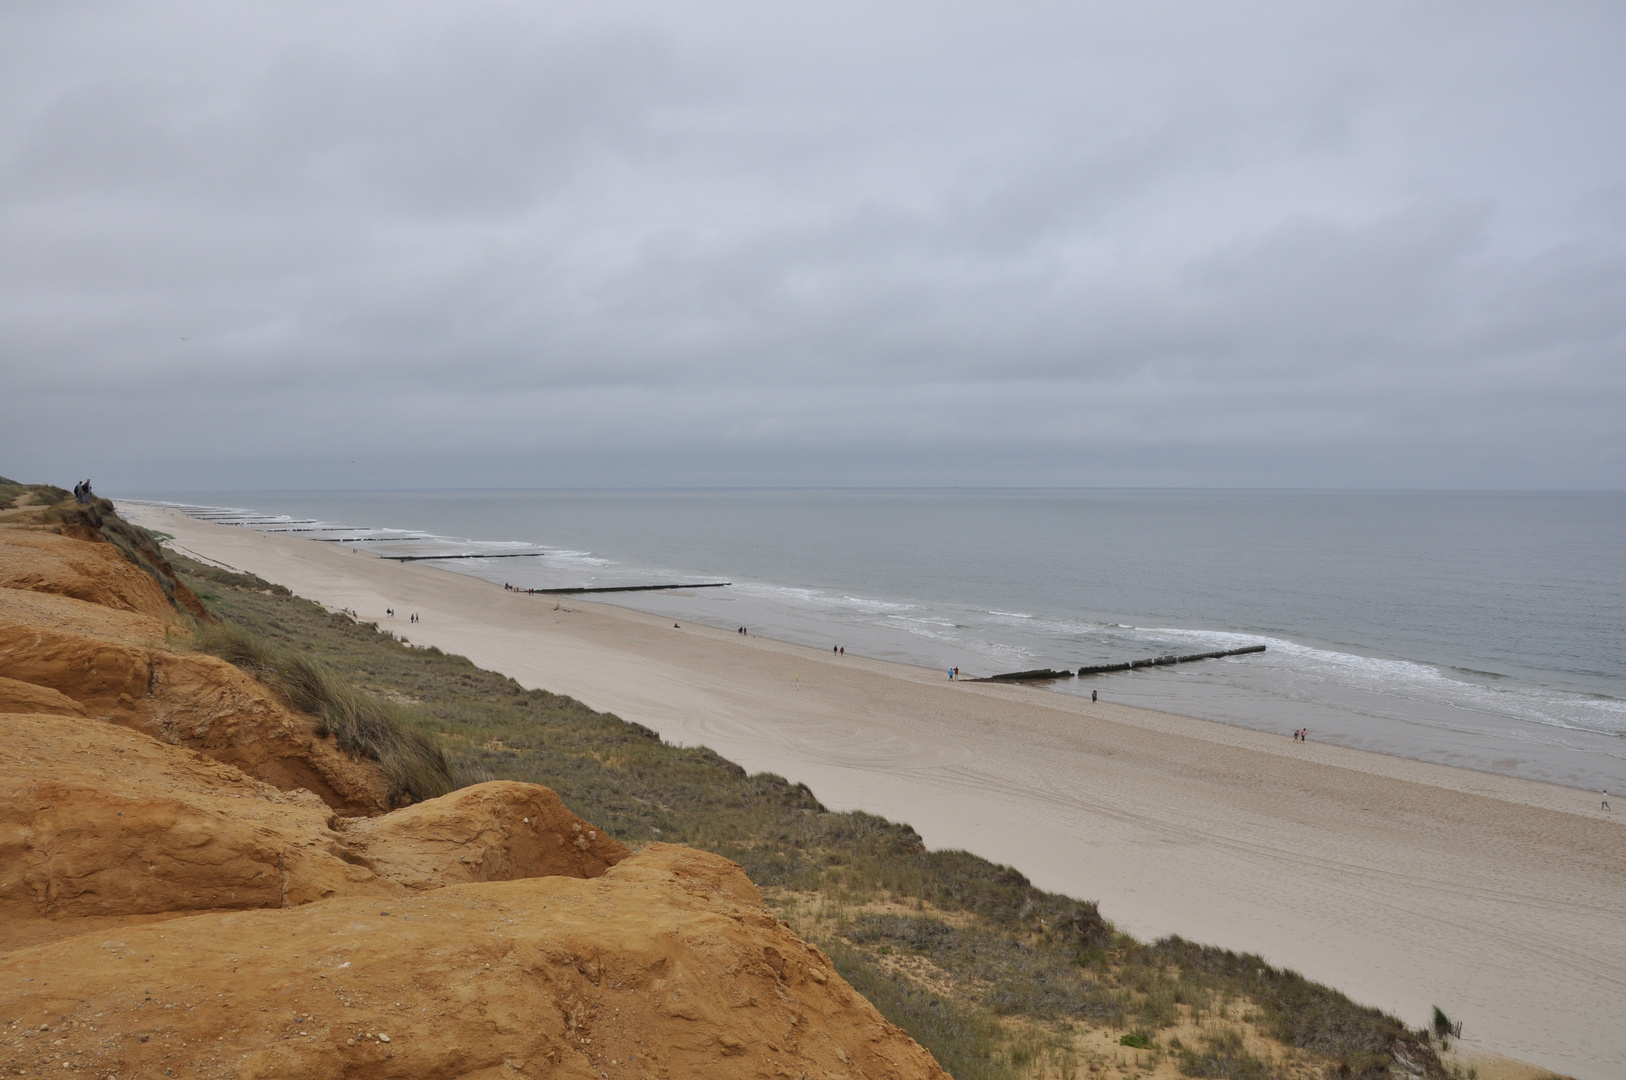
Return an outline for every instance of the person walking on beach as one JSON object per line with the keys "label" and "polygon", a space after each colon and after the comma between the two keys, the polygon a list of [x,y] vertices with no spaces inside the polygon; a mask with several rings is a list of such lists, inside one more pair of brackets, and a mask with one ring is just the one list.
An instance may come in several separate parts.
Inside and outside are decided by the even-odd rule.
{"label": "person walking on beach", "polygon": [[1095,703],[1097,701],[1098,693],[1097,691],[1092,689],[1091,698],[1092,703]]}

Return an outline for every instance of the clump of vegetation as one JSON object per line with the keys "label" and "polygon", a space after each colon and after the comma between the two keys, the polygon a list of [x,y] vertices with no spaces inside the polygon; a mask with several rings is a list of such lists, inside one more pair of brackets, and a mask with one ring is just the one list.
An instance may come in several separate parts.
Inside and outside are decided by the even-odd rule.
{"label": "clump of vegetation", "polygon": [[71,493],[64,489],[51,485],[27,484],[0,476],[0,511],[9,510],[25,504],[40,506],[52,505],[71,498]]}
{"label": "clump of vegetation", "polygon": [[928,958],[936,968],[969,985],[984,986],[981,1003],[996,1016],[1021,1016],[1053,1021],[1064,1018],[1103,1020],[1121,1018],[1121,1000],[1116,990],[1081,967],[1069,940],[1040,932],[1015,936],[979,918],[960,928],[932,916],[868,913],[857,916],[843,933],[850,942]]}
{"label": "clump of vegetation", "polygon": [[1203,1034],[1199,1048],[1181,1047],[1178,1051],[1178,1067],[1182,1075],[1221,1080],[1269,1080],[1277,1074],[1269,1062],[1254,1055],[1247,1050],[1242,1032],[1236,1028],[1228,1026]]}
{"label": "clump of vegetation", "polygon": [[[1343,995],[1292,972],[1274,968],[1256,954],[1240,954],[1171,937],[1149,946],[1152,957],[1180,971],[1184,985],[1203,992],[1244,992],[1259,1014],[1261,1029],[1285,1045],[1305,1050],[1335,1062],[1342,1076],[1384,1075],[1397,1047],[1415,1053],[1428,1047],[1397,1019],[1374,1008],[1360,1006]],[[1426,1059],[1437,1060],[1429,1050]]]}
{"label": "clump of vegetation", "polygon": [[826,943],[826,949],[838,972],[893,1023],[932,1051],[939,1063],[957,1080],[1002,1080],[1010,1074],[1008,1064],[1001,1060],[1000,1051],[1008,1039],[1005,1029],[990,1017],[965,1008],[949,998],[925,988],[910,979],[891,974],[869,961],[863,953],[839,939]]}
{"label": "clump of vegetation", "polygon": [[[772,774],[750,774],[708,749],[670,746],[648,729],[543,690],[531,690],[460,657],[409,645],[392,635],[276,590],[262,580],[174,560],[227,626],[251,631],[262,648],[345,673],[360,691],[409,706],[399,721],[437,740],[457,784],[500,778],[546,784],[571,808],[632,846],[658,839],[709,849],[738,861],[791,926],[826,950],[839,971],[892,1021],[925,1045],[958,1080],[1077,1076],[1081,1057],[1093,1076],[1139,1074],[1147,1053],[1193,1076],[1252,1078],[1322,1073],[1343,1077],[1387,1077],[1399,1056],[1435,1079],[1448,1075],[1428,1041],[1395,1019],[1258,958],[1169,938],[1149,945],[1114,931],[1092,903],[1044,892],[1015,870],[962,851],[927,851],[913,828],[862,812],[832,813],[808,788]],[[1248,1050],[1250,1042],[1282,1047],[1281,1062]],[[1146,1048],[1120,1039],[1124,1033],[1145,1039]],[[1165,1052],[1156,1041],[1170,1031]]]}
{"label": "clump of vegetation", "polygon": [[[285,586],[267,583],[255,576],[208,565],[192,560],[187,560],[187,574],[197,582],[207,582],[226,586],[231,588],[264,591],[274,596],[289,597],[293,595]],[[220,598],[201,584],[193,590],[203,600],[212,600]],[[164,534],[148,534],[156,537]]]}
{"label": "clump of vegetation", "polygon": [[322,663],[284,649],[275,648],[239,626],[217,625],[202,632],[198,647],[251,674],[278,693],[289,705],[316,718],[323,736],[331,734],[343,749],[378,763],[387,780],[391,802],[404,803],[438,797],[456,788],[443,752],[434,737],[397,707],[358,691]]}

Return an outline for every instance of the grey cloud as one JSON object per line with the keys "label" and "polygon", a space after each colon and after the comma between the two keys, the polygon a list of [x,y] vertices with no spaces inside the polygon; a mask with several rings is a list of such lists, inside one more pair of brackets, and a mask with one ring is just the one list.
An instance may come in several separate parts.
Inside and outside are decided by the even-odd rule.
{"label": "grey cloud", "polygon": [[[1143,483],[1611,486],[1626,483],[1625,151],[1620,149],[1622,16],[1599,7],[1540,17],[1514,5],[1052,7],[609,4],[566,14],[513,6],[27,8],[0,20],[0,441],[7,474],[97,474],[110,486],[482,483]],[[70,452],[52,434],[65,413],[82,429]]]}

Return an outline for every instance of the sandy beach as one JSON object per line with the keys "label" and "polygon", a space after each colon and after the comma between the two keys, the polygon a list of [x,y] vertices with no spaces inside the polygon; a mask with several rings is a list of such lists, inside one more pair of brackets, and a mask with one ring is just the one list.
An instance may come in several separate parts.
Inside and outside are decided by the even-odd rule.
{"label": "sandy beach", "polygon": [[175,549],[266,578],[332,608],[347,608],[413,642],[465,655],[478,664],[649,726],[674,743],[707,745],[746,767],[805,782],[834,809],[859,808],[911,823],[933,847],[960,847],[1018,868],[1040,886],[1100,902],[1103,914],[1138,937],[1173,934],[1265,956],[1420,1026],[1435,1003],[1464,1023],[1463,1043],[1591,1080],[1626,1076],[1626,804],[1605,812],[1592,793],[1339,748],[1025,687],[951,682],[938,672],[829,653],[603,605],[520,594],[426,565],[397,563],[332,544],[200,522],[169,509],[122,505],[130,520],[174,536]]}

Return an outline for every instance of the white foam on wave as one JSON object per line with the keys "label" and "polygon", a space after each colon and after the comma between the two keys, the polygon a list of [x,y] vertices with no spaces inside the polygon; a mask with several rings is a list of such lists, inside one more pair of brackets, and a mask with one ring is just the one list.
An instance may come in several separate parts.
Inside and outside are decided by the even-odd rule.
{"label": "white foam on wave", "polygon": [[[612,560],[596,556],[592,552],[548,547],[527,541],[511,540],[481,540],[392,527],[363,527],[263,512],[248,508],[147,500],[124,500],[132,503],[176,509],[191,516],[268,532],[279,531],[278,526],[301,524],[301,533],[344,533],[337,543],[392,544],[397,551],[404,550],[427,562],[442,558],[493,570],[499,564],[478,557],[487,553],[494,555],[531,554],[557,565],[595,570],[614,565]],[[233,521],[228,518],[253,519],[249,522]]]}
{"label": "white foam on wave", "polygon": [[883,615],[887,613],[914,610],[916,605],[841,594],[835,594],[814,588],[786,586],[757,582],[736,582],[734,586],[742,595],[791,605],[802,604],[811,609],[842,613]]}
{"label": "white foam on wave", "polygon": [[[1377,657],[1324,649],[1272,636],[1221,631],[1168,628],[1137,628],[1137,636],[1150,640],[1178,640],[1225,649],[1263,644],[1267,653],[1247,662],[1283,670],[1293,678],[1323,680],[1340,688],[1480,714],[1548,728],[1626,737],[1626,702],[1547,688],[1517,685],[1492,686],[1454,677],[1437,665],[1415,661]],[[1548,741],[1532,732],[1519,733],[1516,727],[1505,732],[1506,737],[1537,742]],[[1462,724],[1452,726],[1465,732],[1477,729],[1465,716]]]}

